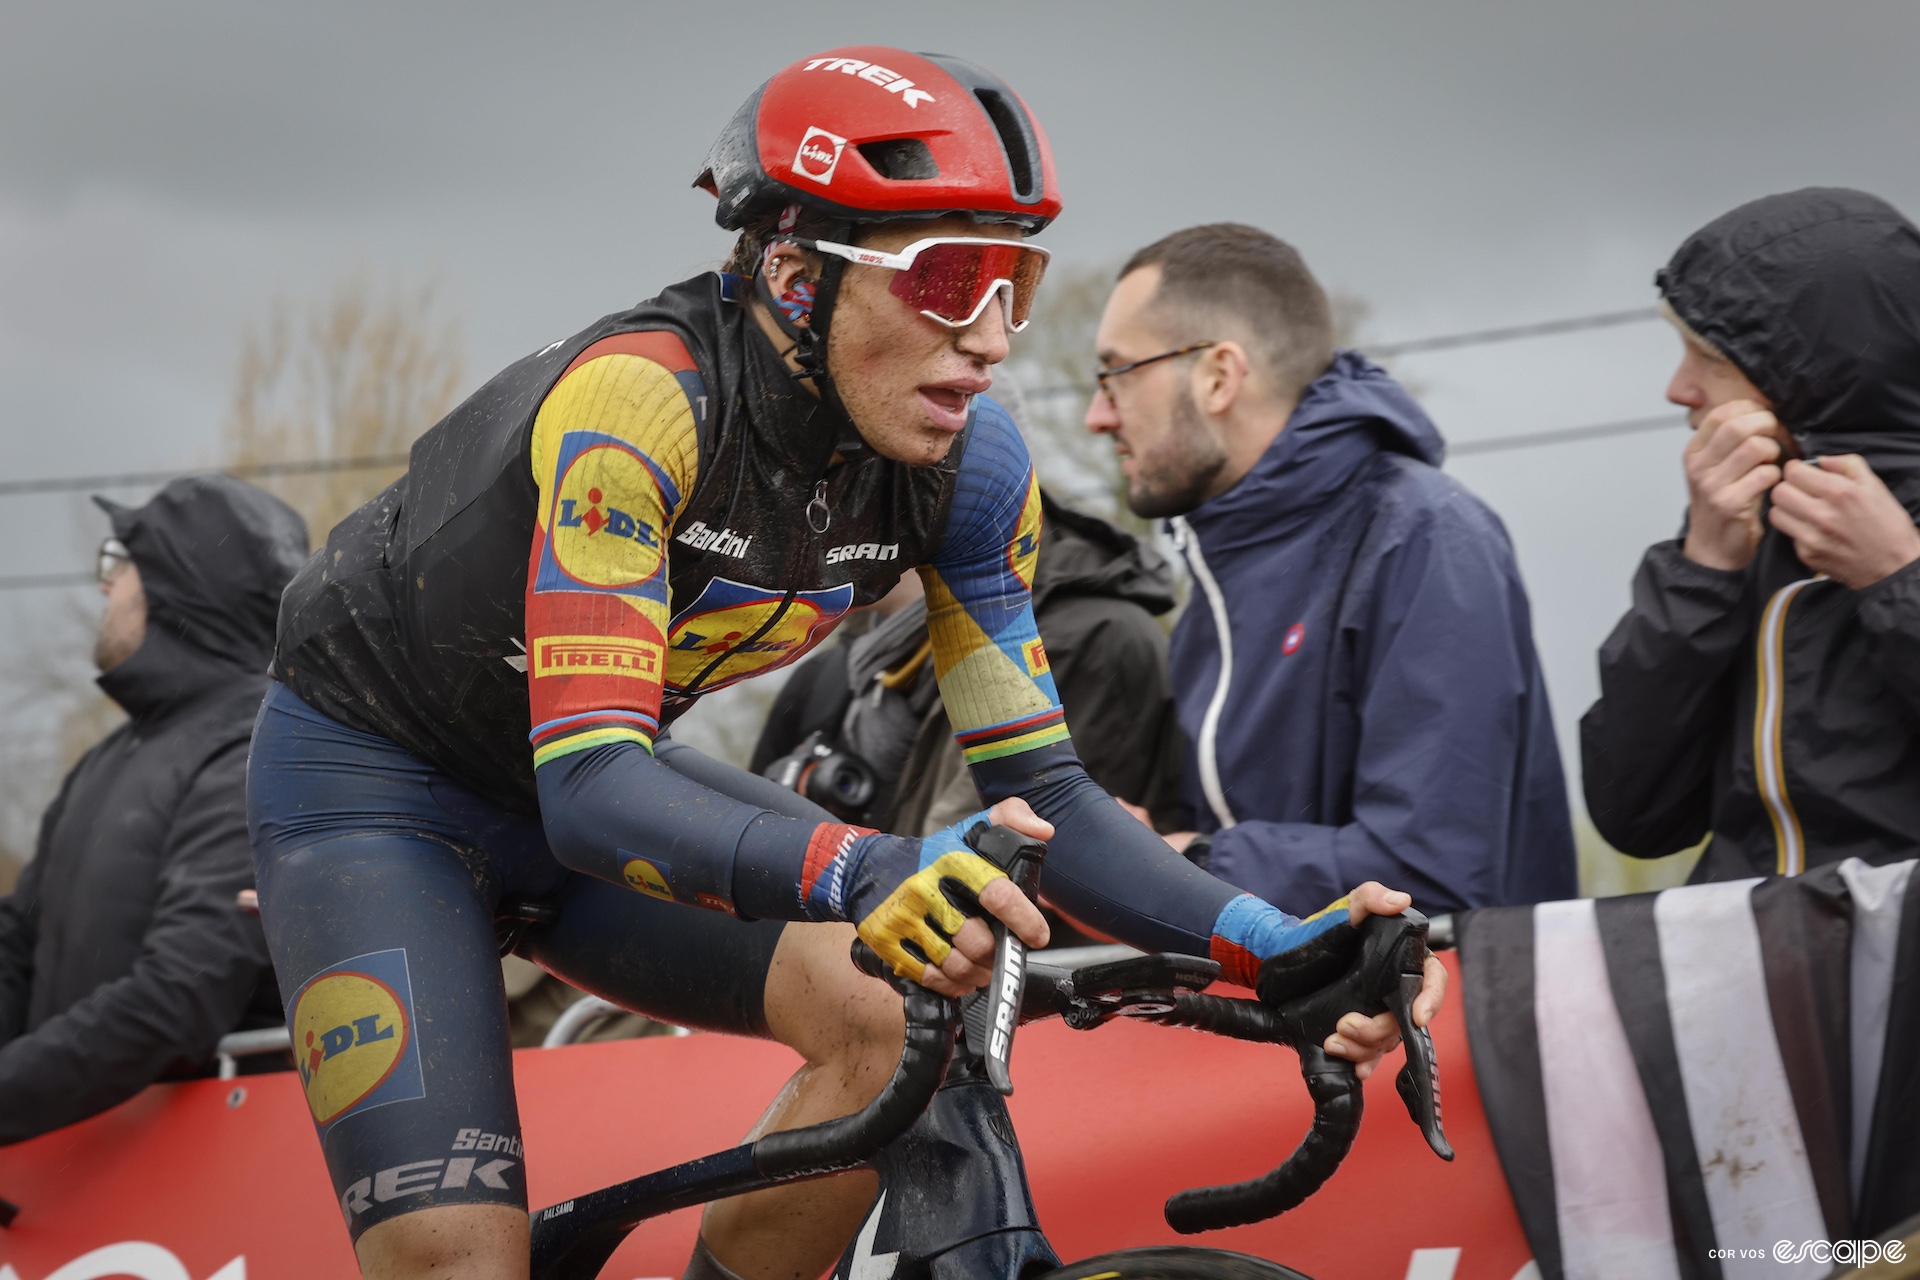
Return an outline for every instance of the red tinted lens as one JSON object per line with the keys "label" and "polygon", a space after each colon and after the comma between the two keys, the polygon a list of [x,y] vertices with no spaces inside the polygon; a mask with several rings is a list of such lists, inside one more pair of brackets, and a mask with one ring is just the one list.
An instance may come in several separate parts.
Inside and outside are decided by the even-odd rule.
{"label": "red tinted lens", "polygon": [[911,267],[896,274],[890,290],[917,310],[929,312],[955,325],[969,323],[985,297],[1003,281],[1011,283],[1013,299],[1011,322],[1015,327],[1025,324],[1047,260],[1045,255],[1020,245],[984,242],[937,244],[920,251]]}

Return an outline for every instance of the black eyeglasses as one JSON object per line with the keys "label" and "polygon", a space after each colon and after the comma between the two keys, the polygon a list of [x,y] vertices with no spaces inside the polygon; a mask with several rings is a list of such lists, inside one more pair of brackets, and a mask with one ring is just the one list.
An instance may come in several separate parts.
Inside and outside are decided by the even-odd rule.
{"label": "black eyeglasses", "polygon": [[1216,345],[1216,340],[1208,340],[1171,350],[1111,368],[1097,367],[1093,372],[1100,391],[1112,400],[1112,394],[1109,384],[1110,380],[1152,364],[1205,349]]}
{"label": "black eyeglasses", "polygon": [[102,583],[109,581],[123,565],[131,562],[131,556],[126,546],[116,537],[107,537],[100,545],[97,556],[96,569],[97,580]]}

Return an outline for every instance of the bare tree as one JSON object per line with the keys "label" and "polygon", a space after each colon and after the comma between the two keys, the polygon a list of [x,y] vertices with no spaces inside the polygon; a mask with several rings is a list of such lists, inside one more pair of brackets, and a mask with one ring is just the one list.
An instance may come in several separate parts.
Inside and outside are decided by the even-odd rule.
{"label": "bare tree", "polygon": [[[324,298],[302,304],[282,298],[243,338],[223,465],[397,456],[452,406],[463,378],[458,324],[442,314],[432,285],[376,287],[364,274],[348,278]],[[97,603],[74,596],[35,609],[32,626],[16,626],[16,634],[33,637],[33,643],[15,656],[0,707],[8,732],[0,737],[0,892],[5,892],[31,851],[40,817],[65,771],[122,718],[118,708],[96,689],[89,657],[99,614]],[[338,520],[405,470],[398,464],[262,480],[305,515],[316,544]]]}
{"label": "bare tree", "polygon": [[1090,510],[1140,532],[1146,526],[1126,508],[1123,483],[1109,439],[1087,432],[1083,419],[1095,390],[1095,334],[1115,273],[1111,267],[1055,268],[1050,271],[1038,299],[1031,325],[1019,336],[995,396],[1008,401],[1019,420],[1041,481],[1070,504]]}
{"label": "bare tree", "polygon": [[[229,466],[300,459],[346,460],[397,456],[452,407],[464,377],[458,323],[442,315],[433,285],[375,287],[365,275],[344,280],[326,299],[302,306],[283,298],[275,301],[267,319],[245,334],[227,435]],[[306,516],[315,544],[341,519],[404,472],[404,463],[261,480]]]}

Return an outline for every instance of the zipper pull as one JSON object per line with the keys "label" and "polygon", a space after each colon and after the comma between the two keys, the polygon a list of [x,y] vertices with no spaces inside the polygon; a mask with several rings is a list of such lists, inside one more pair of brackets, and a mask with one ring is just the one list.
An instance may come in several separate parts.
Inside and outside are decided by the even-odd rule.
{"label": "zipper pull", "polygon": [[817,484],[813,495],[805,510],[807,520],[810,527],[816,534],[823,534],[829,529],[831,522],[831,512],[826,500],[827,481],[823,478]]}

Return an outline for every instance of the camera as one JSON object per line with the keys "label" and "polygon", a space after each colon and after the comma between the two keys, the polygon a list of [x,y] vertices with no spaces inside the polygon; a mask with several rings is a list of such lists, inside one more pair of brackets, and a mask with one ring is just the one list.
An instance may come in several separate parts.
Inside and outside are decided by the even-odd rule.
{"label": "camera", "polygon": [[808,736],[795,751],[767,766],[764,776],[814,802],[837,816],[850,821],[860,821],[878,792],[878,779],[872,767],[858,756],[837,749],[829,743],[825,731],[817,731]]}

